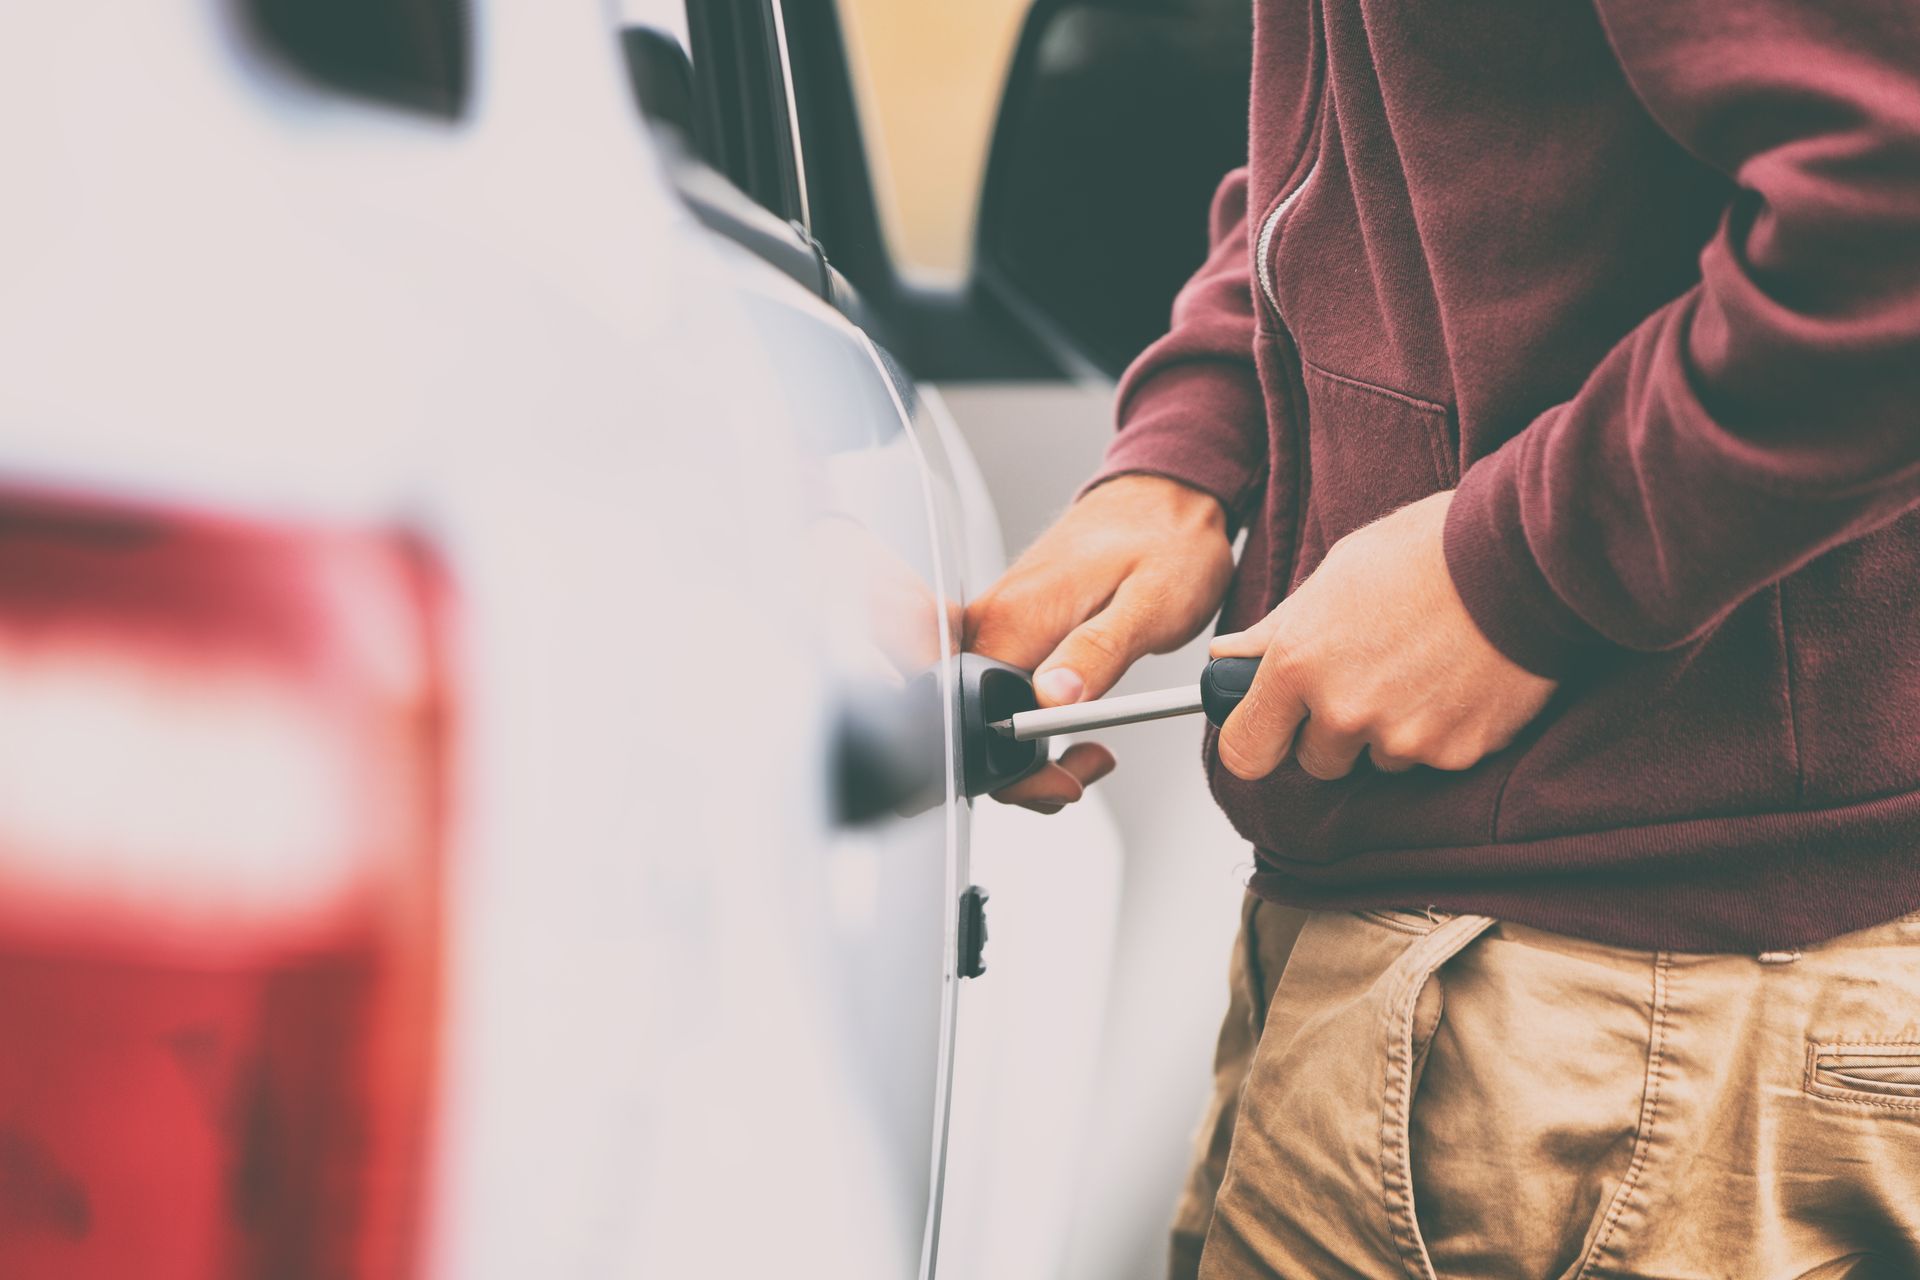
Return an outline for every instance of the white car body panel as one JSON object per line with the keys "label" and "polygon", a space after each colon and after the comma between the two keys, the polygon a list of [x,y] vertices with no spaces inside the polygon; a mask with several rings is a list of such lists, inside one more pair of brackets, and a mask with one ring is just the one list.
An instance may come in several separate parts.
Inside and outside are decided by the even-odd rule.
{"label": "white car body panel", "polygon": [[[12,171],[0,222],[0,470],[10,481],[234,512],[407,527],[427,538],[456,581],[461,740],[452,864],[450,982],[427,1273],[448,1278],[806,1274],[893,1279],[928,1265],[928,1192],[939,1185],[956,997],[952,904],[968,882],[968,806],[955,792],[950,738],[946,803],[930,813],[852,833],[833,828],[821,787],[845,617],[818,618],[804,533],[823,498],[851,509],[944,601],[993,570],[976,533],[994,520],[956,436],[925,420],[824,460],[801,447],[850,403],[832,371],[798,369],[765,339],[768,314],[800,315],[860,351],[866,339],[822,303],[696,228],[652,161],[619,77],[606,14],[596,5],[495,0],[478,13],[478,90],[471,120],[452,126],[355,104],[291,80],[235,34],[225,5],[126,6],[78,0],[40,9],[0,46],[0,147]],[[1024,1173],[1010,1150],[969,1166],[969,1214],[1068,1179],[1056,1160]],[[1097,1020],[1100,984],[1034,982],[1023,1035],[1064,1005]],[[1098,875],[1113,839],[1095,820],[1080,838]],[[919,887],[896,890],[934,915],[888,909],[890,876]],[[935,609],[937,650],[956,647],[947,613]],[[934,1160],[903,1178],[902,1151]],[[904,1018],[913,1034],[876,1038]]]}

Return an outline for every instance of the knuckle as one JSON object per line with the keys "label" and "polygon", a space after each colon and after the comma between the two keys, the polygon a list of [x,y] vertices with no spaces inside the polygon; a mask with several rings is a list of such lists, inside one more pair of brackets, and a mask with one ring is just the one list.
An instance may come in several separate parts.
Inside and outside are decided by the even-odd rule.
{"label": "knuckle", "polygon": [[1309,702],[1314,685],[1311,661],[1301,650],[1288,644],[1284,638],[1278,636],[1270,641],[1266,652],[1261,659],[1259,680],[1269,682],[1275,692],[1289,694],[1303,702]]}
{"label": "knuckle", "polygon": [[1248,692],[1243,699],[1243,707],[1250,716],[1264,723],[1277,722],[1286,708],[1298,709],[1303,705],[1295,688],[1283,672],[1269,672],[1264,664],[1256,675]]}
{"label": "knuckle", "polygon": [[984,635],[1013,629],[1023,612],[1019,607],[1017,594],[1002,591],[985,595],[969,603],[963,612],[968,634]]}
{"label": "knuckle", "polygon": [[1360,733],[1367,727],[1369,716],[1363,707],[1353,702],[1342,700],[1327,700],[1313,708],[1312,716],[1326,731],[1343,737]]}
{"label": "knuckle", "polygon": [[1392,760],[1406,761],[1420,758],[1426,744],[1424,735],[1411,726],[1396,725],[1385,729],[1378,734],[1375,740],[1376,755],[1383,755]]}
{"label": "knuckle", "polygon": [[1286,723],[1286,709],[1289,700],[1283,695],[1262,695],[1258,689],[1247,695],[1240,712],[1246,737],[1264,740],[1277,739]]}
{"label": "knuckle", "polygon": [[1481,753],[1473,747],[1456,743],[1442,744],[1428,753],[1422,762],[1442,771],[1457,772],[1471,768],[1481,757]]}
{"label": "knuckle", "polygon": [[1272,671],[1273,678],[1293,682],[1302,667],[1297,649],[1289,642],[1285,634],[1277,628],[1268,643],[1267,649],[1261,660],[1262,673]]}
{"label": "knuckle", "polygon": [[974,607],[983,617],[999,621],[1013,620],[1032,612],[1031,605],[1035,597],[1043,593],[1036,591],[1025,579],[1002,583],[980,599]]}
{"label": "knuckle", "polygon": [[1479,754],[1483,757],[1506,749],[1517,739],[1519,731],[1515,728],[1484,735]]}
{"label": "knuckle", "polygon": [[1302,771],[1321,781],[1331,781],[1345,775],[1347,769],[1337,762],[1323,758],[1316,754],[1308,751],[1301,751],[1297,757],[1297,762]]}
{"label": "knuckle", "polygon": [[1086,624],[1075,633],[1075,639],[1079,647],[1111,662],[1123,661],[1126,655],[1125,644],[1109,624]]}

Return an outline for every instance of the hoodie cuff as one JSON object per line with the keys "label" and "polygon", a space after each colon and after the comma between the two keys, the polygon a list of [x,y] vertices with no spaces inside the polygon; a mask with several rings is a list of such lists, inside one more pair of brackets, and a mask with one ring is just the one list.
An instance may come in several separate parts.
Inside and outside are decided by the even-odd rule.
{"label": "hoodie cuff", "polygon": [[1523,513],[1524,456],[1531,432],[1524,432],[1468,468],[1451,501],[1443,533],[1444,556],[1454,586],[1479,631],[1507,658],[1537,675],[1558,679],[1576,665],[1583,654],[1607,644],[1605,638],[1578,616],[1557,594],[1534,555],[1526,535]]}
{"label": "hoodie cuff", "polygon": [[1264,398],[1253,370],[1237,363],[1199,361],[1166,367],[1127,392],[1119,407],[1120,428],[1108,447],[1102,465],[1077,496],[1121,475],[1150,474],[1173,479],[1215,497],[1226,511],[1230,527],[1237,528],[1244,520],[1266,476],[1266,419]]}

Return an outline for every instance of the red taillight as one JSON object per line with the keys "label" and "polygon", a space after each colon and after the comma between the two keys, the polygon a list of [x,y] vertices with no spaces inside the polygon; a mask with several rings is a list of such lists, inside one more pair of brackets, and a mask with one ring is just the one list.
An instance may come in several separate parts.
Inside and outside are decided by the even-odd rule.
{"label": "red taillight", "polygon": [[379,533],[274,526],[0,494],[0,1278],[387,1277],[407,1272],[415,1244],[436,1009],[444,737],[434,634],[437,592],[424,559],[406,538]]}

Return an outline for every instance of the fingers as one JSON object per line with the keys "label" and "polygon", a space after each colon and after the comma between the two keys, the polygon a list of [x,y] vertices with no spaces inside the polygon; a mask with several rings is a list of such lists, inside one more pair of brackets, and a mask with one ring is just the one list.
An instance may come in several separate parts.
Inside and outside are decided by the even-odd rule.
{"label": "fingers", "polygon": [[1175,595],[1168,584],[1138,574],[1122,582],[1109,604],[1070,632],[1036,669],[1035,688],[1043,705],[1059,705],[1104,696],[1138,658],[1186,637],[1177,634],[1184,617],[1174,618]]}
{"label": "fingers", "polygon": [[1048,656],[1078,621],[1102,603],[1102,596],[1083,600],[1076,591],[1057,581],[1032,582],[1022,578],[1009,578],[969,604],[964,615],[963,647],[1031,671]]}
{"label": "fingers", "polygon": [[1333,727],[1325,717],[1310,714],[1296,734],[1293,753],[1297,765],[1308,775],[1324,781],[1336,780],[1350,773],[1359,757],[1369,747],[1363,733]]}
{"label": "fingers", "polygon": [[1083,785],[1057,762],[1052,762],[1035,772],[992,794],[997,801],[1047,813],[1058,812],[1062,807],[1079,799],[1083,793]]}
{"label": "fingers", "polygon": [[1405,773],[1417,766],[1419,761],[1412,758],[1393,755],[1384,751],[1376,744],[1368,748],[1368,754],[1372,767],[1378,772],[1390,774]]}
{"label": "fingers", "polygon": [[1209,656],[1213,658],[1228,657],[1262,657],[1266,652],[1278,627],[1277,609],[1246,630],[1216,636],[1209,646]]}
{"label": "fingers", "polygon": [[1071,745],[1058,760],[994,794],[995,799],[1043,813],[1056,813],[1069,804],[1081,799],[1085,789],[1112,772],[1116,762],[1111,752],[1099,743],[1084,742]]}
{"label": "fingers", "polygon": [[1264,657],[1246,696],[1229,716],[1220,733],[1218,747],[1221,762],[1236,776],[1248,781],[1270,774],[1289,754],[1301,722],[1307,718],[1309,709],[1292,683],[1292,674],[1282,657],[1271,655]]}

